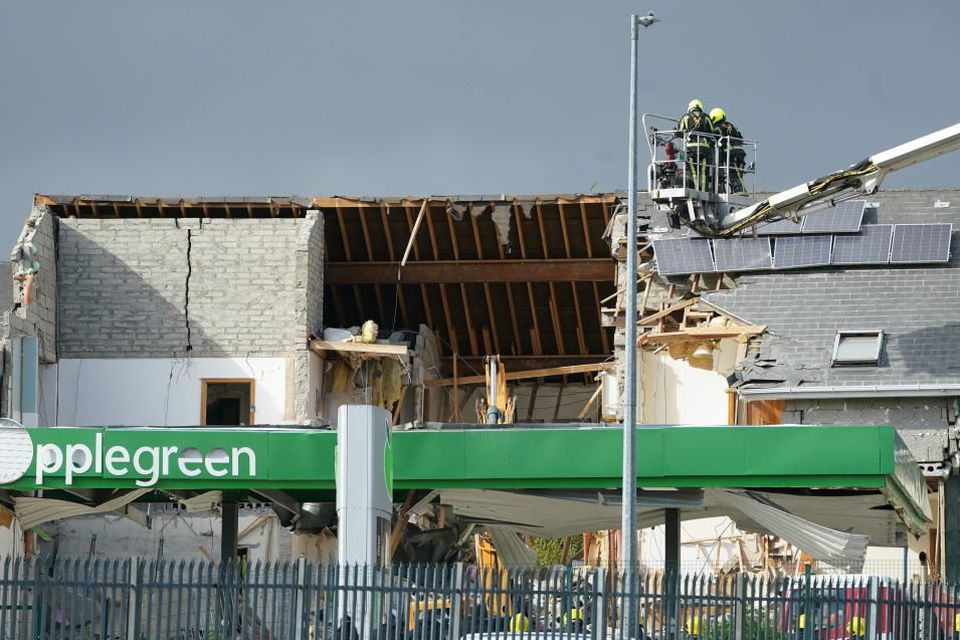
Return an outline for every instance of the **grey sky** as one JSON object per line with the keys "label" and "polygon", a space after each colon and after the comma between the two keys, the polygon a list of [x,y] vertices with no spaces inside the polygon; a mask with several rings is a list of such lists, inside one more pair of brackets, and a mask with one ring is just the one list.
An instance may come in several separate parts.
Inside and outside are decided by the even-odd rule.
{"label": "grey sky", "polygon": [[[623,0],[581,1],[540,0],[469,2],[446,0],[327,2],[37,0],[4,3],[0,9],[0,241],[10,247],[35,192],[164,195],[409,195],[437,193],[525,193],[623,189],[626,182],[629,12],[655,9],[664,22],[642,32],[641,110],[677,114],[693,96],[723,107],[747,137],[759,138],[761,187],[789,187],[960,119],[960,84],[956,67],[960,1],[947,0],[907,3],[892,0],[742,1],[675,0],[644,5]],[[892,176],[885,186],[960,186],[960,153]]]}

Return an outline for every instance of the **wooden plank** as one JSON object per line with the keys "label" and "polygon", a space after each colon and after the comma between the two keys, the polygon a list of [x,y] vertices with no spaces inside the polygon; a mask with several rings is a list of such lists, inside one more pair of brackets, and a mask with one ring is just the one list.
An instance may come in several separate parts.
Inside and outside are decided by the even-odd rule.
{"label": "wooden plank", "polygon": [[[529,259],[440,260],[408,262],[400,272],[400,280],[405,283],[421,283],[438,284],[506,282],[520,283],[539,282],[613,282],[615,275],[615,264],[611,259],[599,258],[578,259],[574,258],[549,260]],[[397,282],[399,263],[391,262],[329,262],[325,264],[324,283],[329,284],[387,284]]]}
{"label": "wooden plank", "polygon": [[409,355],[409,349],[407,345],[399,344],[389,344],[312,340],[310,343],[310,349],[318,353],[331,352],[356,353],[373,356],[389,356],[394,355],[401,356],[405,356]]}
{"label": "wooden plank", "polygon": [[749,325],[734,327],[714,327],[692,328],[675,332],[660,332],[644,334],[643,338],[647,342],[658,342],[665,343],[674,341],[697,340],[712,340],[759,334],[766,330],[766,326]]}
{"label": "wooden plank", "polygon": [[686,308],[698,301],[695,297],[670,306],[663,310],[653,314],[641,318],[639,322],[640,325],[652,324],[669,315],[675,312]]}
{"label": "wooden plank", "polygon": [[[506,381],[518,380],[601,371],[611,367],[613,363],[605,362],[577,365],[572,365],[531,370],[506,372],[504,377]],[[458,377],[457,384],[459,385],[484,383],[487,378],[483,375]],[[453,378],[425,380],[424,387],[434,387],[451,386],[454,382]]]}
{"label": "wooden plank", "polygon": [[579,414],[578,417],[579,420],[584,420],[589,412],[600,396],[602,392],[602,384],[597,386],[597,388],[585,405]]}

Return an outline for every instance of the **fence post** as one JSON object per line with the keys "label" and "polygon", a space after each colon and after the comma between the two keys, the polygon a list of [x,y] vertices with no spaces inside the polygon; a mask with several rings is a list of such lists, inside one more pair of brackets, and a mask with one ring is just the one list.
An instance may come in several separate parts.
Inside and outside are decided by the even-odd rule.
{"label": "fence post", "polygon": [[130,640],[136,640],[138,636],[140,609],[141,611],[140,600],[141,566],[138,557],[131,557],[130,562],[129,583],[129,606],[127,612],[127,633],[126,637]]}
{"label": "fence post", "polygon": [[879,608],[878,603],[879,596],[878,581],[876,577],[869,577],[867,590],[868,596],[867,623],[867,637],[871,640],[876,640],[877,637],[878,625],[877,617]]}
{"label": "fence post", "polygon": [[298,574],[300,578],[299,583],[296,588],[295,607],[295,636],[294,640],[303,640],[303,634],[305,614],[306,591],[308,578],[306,568],[306,562],[304,557],[300,557],[297,561]]}
{"label": "fence post", "polygon": [[735,640],[743,640],[744,628],[744,624],[747,606],[747,577],[745,573],[739,572],[736,577],[735,588],[734,634]]}
{"label": "fence post", "polygon": [[606,568],[601,567],[596,569],[594,577],[594,592],[592,618],[592,636],[594,640],[603,640],[606,636],[607,613],[606,609],[607,593],[607,572]]}
{"label": "fence post", "polygon": [[452,568],[452,585],[451,606],[450,617],[451,615],[450,637],[459,640],[461,631],[462,613],[463,569],[463,563],[457,561]]}
{"label": "fence post", "polygon": [[805,640],[813,640],[814,617],[813,612],[814,607],[812,587],[812,567],[808,563],[805,568],[804,579],[804,605],[803,609],[804,623],[803,635]]}

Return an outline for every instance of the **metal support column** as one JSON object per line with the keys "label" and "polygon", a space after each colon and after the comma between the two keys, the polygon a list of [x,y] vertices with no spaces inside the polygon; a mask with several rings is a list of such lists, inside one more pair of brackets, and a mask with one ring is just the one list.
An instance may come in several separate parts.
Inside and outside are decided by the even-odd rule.
{"label": "metal support column", "polygon": [[636,445],[635,441],[636,413],[636,379],[637,303],[636,297],[637,277],[637,222],[636,218],[637,174],[637,104],[638,16],[634,14],[631,18],[631,46],[628,181],[626,272],[624,287],[625,295],[625,314],[623,417],[622,509],[622,547],[621,566],[625,578],[623,587],[625,608],[622,629],[624,636],[633,636],[637,623],[636,603],[634,603],[637,535],[636,520]]}
{"label": "metal support column", "polygon": [[943,516],[944,528],[937,534],[942,537],[944,554],[941,578],[946,582],[955,582],[960,580],[960,476],[951,474],[942,483],[944,512]]}
{"label": "metal support column", "polygon": [[233,560],[236,556],[237,550],[238,526],[238,506],[236,502],[230,502],[224,501],[221,505],[221,553],[220,557],[222,565]]}
{"label": "metal support column", "polygon": [[667,573],[679,571],[680,566],[680,552],[681,544],[680,521],[680,510],[676,508],[665,509],[665,568]]}

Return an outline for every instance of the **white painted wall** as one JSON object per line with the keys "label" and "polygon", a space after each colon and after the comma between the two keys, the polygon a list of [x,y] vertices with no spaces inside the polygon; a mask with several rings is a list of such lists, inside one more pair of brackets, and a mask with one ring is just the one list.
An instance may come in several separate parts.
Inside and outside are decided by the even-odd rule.
{"label": "white painted wall", "polygon": [[[122,515],[110,514],[69,518],[44,527],[60,540],[59,553],[68,558],[87,557],[92,537],[96,535],[95,557],[134,557],[154,558],[162,552],[162,558],[177,560],[219,560],[221,520],[217,512],[188,513],[160,507],[151,511],[151,528],[145,528]],[[238,517],[238,547],[246,547],[249,562],[264,562],[290,559],[293,534],[281,526],[277,517],[271,510],[263,508],[248,509],[243,508]],[[49,542],[40,547],[48,553],[52,547]]]}
{"label": "white painted wall", "polygon": [[288,410],[287,394],[294,394],[294,388],[288,388],[288,358],[119,359],[61,359],[58,364],[42,366],[41,375],[41,409],[40,424],[64,426],[192,426],[200,424],[201,380],[205,378],[255,378],[255,421],[259,424],[290,424],[295,420]]}
{"label": "white painted wall", "polygon": [[641,400],[640,417],[643,424],[700,425],[726,425],[728,408],[727,384],[725,376],[715,371],[708,371],[692,367],[684,360],[673,360],[665,350],[658,353],[639,352],[640,373],[638,395]]}

